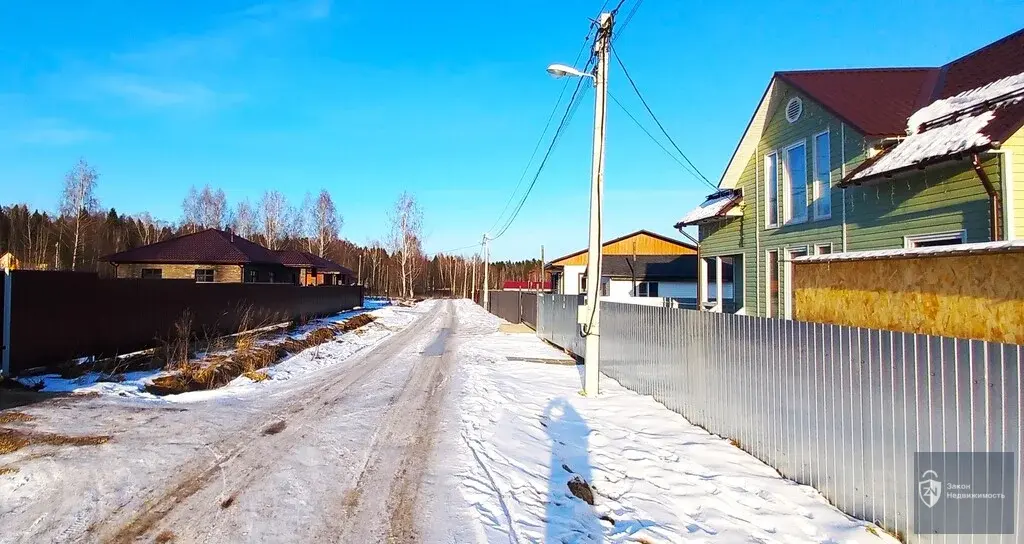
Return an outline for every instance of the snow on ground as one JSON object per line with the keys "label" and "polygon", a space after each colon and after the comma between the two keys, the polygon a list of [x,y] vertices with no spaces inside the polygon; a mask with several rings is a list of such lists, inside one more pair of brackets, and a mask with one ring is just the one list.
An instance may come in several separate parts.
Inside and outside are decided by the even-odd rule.
{"label": "snow on ground", "polygon": [[270,378],[257,383],[242,375],[220,389],[195,391],[177,395],[157,396],[145,391],[146,386],[153,378],[166,374],[162,369],[126,373],[121,381],[104,381],[105,377],[93,371],[78,378],[62,378],[58,373],[17,379],[24,384],[32,387],[43,382],[42,392],[69,392],[75,394],[96,393],[102,395],[156,401],[181,402],[195,402],[225,396],[238,396],[251,393],[269,385],[312,373],[344,360],[363,350],[378,344],[395,332],[402,329],[432,307],[433,302],[427,302],[408,309],[386,306],[377,301],[368,301],[367,306],[311,321],[286,333],[266,338],[262,342],[282,341],[286,337],[301,339],[313,330],[330,324],[342,322],[356,315],[367,313],[376,317],[374,322],[357,330],[344,333],[331,341],[290,356],[265,370]]}
{"label": "snow on ground", "polygon": [[[461,470],[454,471],[464,497],[476,514],[481,540],[489,542],[741,542],[896,543],[895,539],[839,512],[814,489],[781,477],[776,471],[719,437],[712,435],[652,399],[627,390],[608,377],[602,377],[602,394],[596,398],[582,398],[580,371],[576,366],[523,362],[519,354],[545,352],[555,359],[560,353],[529,334],[507,335],[494,332],[466,337],[456,348],[464,377],[456,402],[461,419],[462,448],[458,448]],[[497,329],[498,319],[468,304],[460,306],[459,334]],[[594,486],[596,506],[592,507],[570,495],[566,483],[577,475]]]}

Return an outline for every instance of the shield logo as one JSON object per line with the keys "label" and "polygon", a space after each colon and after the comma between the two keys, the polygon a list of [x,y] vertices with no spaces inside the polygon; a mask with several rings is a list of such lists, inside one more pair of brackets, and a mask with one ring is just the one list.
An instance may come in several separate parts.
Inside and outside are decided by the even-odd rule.
{"label": "shield logo", "polygon": [[923,503],[929,508],[934,507],[940,499],[942,484],[938,479],[938,475],[935,471],[929,470],[922,473],[922,481],[920,481],[918,486],[919,496]]}

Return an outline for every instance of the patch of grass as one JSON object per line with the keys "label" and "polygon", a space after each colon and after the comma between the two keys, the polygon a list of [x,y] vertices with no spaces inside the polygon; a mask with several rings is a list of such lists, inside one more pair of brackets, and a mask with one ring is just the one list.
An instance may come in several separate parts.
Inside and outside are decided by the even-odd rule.
{"label": "patch of grass", "polygon": [[172,531],[168,530],[164,530],[155,537],[154,542],[156,544],[167,544],[172,542],[176,539],[176,535]]}
{"label": "patch of grass", "polygon": [[280,420],[266,427],[263,432],[264,435],[274,435],[279,433],[283,431],[286,427],[286,423],[284,420]]}
{"label": "patch of grass", "polygon": [[573,495],[590,505],[595,505],[593,491],[588,483],[579,476],[575,476],[567,482],[568,489]]}
{"label": "patch of grass", "polygon": [[261,382],[269,379],[269,375],[264,371],[251,371],[243,374],[247,378],[255,382]]}
{"label": "patch of grass", "polygon": [[56,446],[79,446],[98,445],[108,442],[111,437],[106,435],[82,436],[71,436],[48,433],[28,432],[4,428],[0,428],[0,455],[11,453],[29,445],[42,444]]}
{"label": "patch of grass", "polygon": [[0,475],[4,475],[17,473],[20,470],[16,467],[15,467],[3,466],[5,467],[0,467]]}
{"label": "patch of grass", "polygon": [[730,438],[732,439],[729,439],[729,443],[733,446],[737,448],[742,449],[742,448],[741,444],[739,440],[734,438]]}
{"label": "patch of grass", "polygon": [[32,416],[22,412],[14,411],[6,412],[0,413],[0,424],[3,424],[19,422],[27,422],[36,419]]}
{"label": "patch of grass", "polygon": [[266,379],[266,373],[259,370],[277,363],[291,353],[297,353],[330,341],[339,334],[359,328],[374,321],[375,317],[362,313],[341,323],[315,329],[301,339],[290,338],[275,344],[260,344],[258,334],[242,334],[236,339],[235,352],[230,355],[211,356],[203,360],[168,366],[172,373],[155,379],[146,388],[148,392],[158,395],[180,394],[191,391],[213,389],[223,386],[242,374],[257,382]]}

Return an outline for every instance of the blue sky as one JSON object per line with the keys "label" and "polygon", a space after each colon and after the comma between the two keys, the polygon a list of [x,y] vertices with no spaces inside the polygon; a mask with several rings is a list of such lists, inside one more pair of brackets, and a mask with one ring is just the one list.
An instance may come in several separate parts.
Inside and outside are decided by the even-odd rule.
{"label": "blue sky", "polygon": [[[601,0],[494,2],[464,0],[442,3],[307,0],[136,2],[99,0],[84,2],[3,2],[0,6],[0,203],[22,202],[54,210],[63,175],[81,155],[101,172],[98,194],[102,204],[129,213],[148,211],[163,219],[177,220],[188,187],[208,183],[224,189],[232,202],[276,188],[298,203],[306,191],[331,190],[346,222],[341,235],[359,243],[385,236],[387,210],[403,189],[415,194],[425,210],[425,248],[432,253],[474,243],[494,222],[516,184],[562,85],[543,72],[550,62],[572,62]],[[695,3],[672,0],[646,0],[616,43],[617,50],[669,132],[705,175],[717,181],[773,71],[806,68],[939,65],[1018,29],[1024,18],[1024,2],[848,2],[822,1]],[[609,237],[644,228],[672,235],[672,222],[709,192],[653,144],[613,105],[609,107],[605,231]],[[589,93],[514,226],[492,246],[495,258],[530,258],[545,244],[550,258],[585,246],[593,95]],[[613,66],[610,88],[641,120],[643,111],[621,73]]]}

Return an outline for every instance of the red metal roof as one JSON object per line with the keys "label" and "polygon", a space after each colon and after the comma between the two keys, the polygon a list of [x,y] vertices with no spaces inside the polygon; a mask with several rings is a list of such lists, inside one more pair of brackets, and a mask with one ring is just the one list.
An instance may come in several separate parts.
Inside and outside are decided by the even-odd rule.
{"label": "red metal roof", "polygon": [[835,115],[865,135],[876,136],[905,135],[907,119],[913,112],[927,104],[940,70],[936,68],[886,68],[882,69],[858,69],[795,71],[780,72],[776,74],[778,78],[809,95]]}
{"label": "red metal roof", "polygon": [[[941,67],[814,70],[777,72],[776,77],[812,97],[826,108],[862,133],[869,136],[903,136],[906,132],[907,120],[915,111],[940,98],[946,98],[1002,78],[1024,72],[1024,30],[1020,30],[1000,40],[968,54]],[[1020,125],[1015,120],[1003,120],[1007,127],[1017,129]]]}

